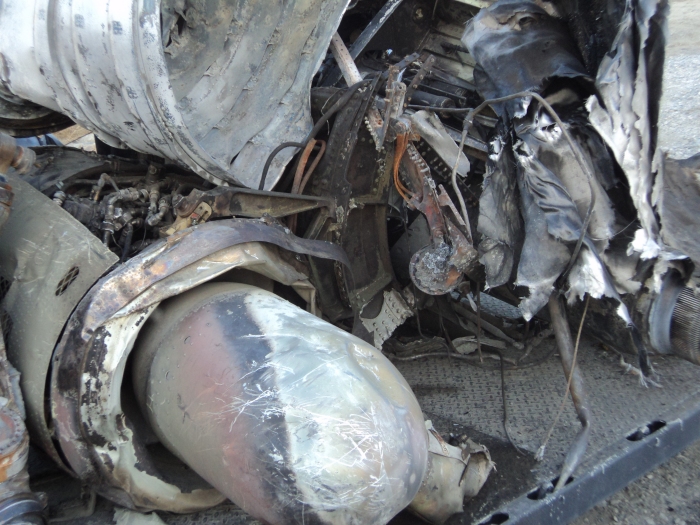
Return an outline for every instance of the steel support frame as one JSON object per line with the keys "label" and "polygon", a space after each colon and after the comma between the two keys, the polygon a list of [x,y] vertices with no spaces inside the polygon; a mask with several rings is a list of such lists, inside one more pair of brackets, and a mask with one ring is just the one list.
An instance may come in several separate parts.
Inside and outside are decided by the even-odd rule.
{"label": "steel support frame", "polygon": [[[559,491],[540,499],[533,499],[534,491],[522,496],[504,505],[477,525],[494,525],[498,524],[517,525],[559,525],[570,522],[600,502],[606,499],[679,453],[696,441],[700,440],[700,394],[690,398],[659,418],[647,423],[648,434],[642,437],[633,432],[598,453],[577,471],[573,479]],[[466,525],[466,521],[455,520],[451,523]]]}

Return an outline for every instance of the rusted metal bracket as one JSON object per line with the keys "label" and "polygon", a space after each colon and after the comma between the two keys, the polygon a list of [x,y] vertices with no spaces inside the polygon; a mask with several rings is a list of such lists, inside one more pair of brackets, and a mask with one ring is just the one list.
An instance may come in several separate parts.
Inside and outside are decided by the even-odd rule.
{"label": "rusted metal bracket", "polygon": [[[295,236],[284,227],[267,224],[260,220],[232,219],[201,224],[158,241],[105,276],[84,296],[66,325],[66,329],[56,349],[56,363],[51,381],[52,417],[61,417],[61,431],[56,433],[68,468],[84,479],[88,479],[99,493],[117,494],[124,506],[145,510],[165,505],[169,511],[190,512],[218,504],[224,497],[210,489],[184,493],[154,474],[146,447],[132,444],[140,439],[138,433],[129,433],[129,438],[119,443],[121,448],[104,443],[119,433],[119,428],[133,428],[123,415],[97,427],[87,424],[86,410],[101,411],[103,407],[92,394],[83,394],[90,388],[111,388],[115,381],[113,361],[104,357],[109,350],[104,337],[106,324],[115,318],[140,325],[161,301],[212,279],[224,271],[240,266],[240,255],[221,259],[223,251],[245,244],[275,245],[280,255],[277,274],[282,284],[307,283],[306,274],[292,265],[297,255],[307,255],[336,262],[347,267],[350,263],[344,250],[339,246],[328,242],[304,239]],[[103,446],[118,454],[130,447],[129,454],[138,454],[138,479],[148,479],[142,486],[132,481],[133,463],[108,460],[99,451]],[[261,255],[250,255],[258,267],[263,259]],[[169,498],[159,498],[165,492]]]}
{"label": "rusted metal bracket", "polygon": [[448,194],[442,187],[438,188],[430,175],[430,168],[412,144],[409,143],[401,164],[415,192],[408,203],[425,215],[430,228],[431,244],[418,251],[411,259],[409,271],[412,280],[421,291],[433,295],[441,295],[449,292],[461,283],[465,272],[470,272],[478,263],[478,254],[471,242],[471,234],[467,230]]}
{"label": "rusted metal bracket", "polygon": [[5,174],[10,167],[13,167],[18,173],[23,174],[29,171],[36,160],[36,156],[32,149],[22,147],[17,145],[14,138],[4,133],[0,132],[0,174]]}
{"label": "rusted metal bracket", "polygon": [[175,206],[176,214],[180,217],[189,217],[201,203],[205,203],[211,207],[211,214],[209,218],[235,217],[256,218],[267,216],[277,218],[284,217],[312,210],[324,208],[328,210],[331,217],[335,217],[335,201],[328,197],[317,197],[277,192],[261,191],[235,187],[219,187],[205,192],[195,189]]}
{"label": "rusted metal bracket", "polygon": [[430,72],[436,60],[435,56],[431,54],[427,58],[423,63],[421,67],[412,80],[406,91],[404,108],[410,103],[415,92],[421,83]]}

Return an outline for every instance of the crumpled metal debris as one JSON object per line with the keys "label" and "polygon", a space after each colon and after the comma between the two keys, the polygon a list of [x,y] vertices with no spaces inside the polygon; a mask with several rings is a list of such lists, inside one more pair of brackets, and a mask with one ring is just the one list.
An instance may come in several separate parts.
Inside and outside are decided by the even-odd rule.
{"label": "crumpled metal debris", "polygon": [[700,269],[700,218],[697,213],[700,208],[700,154],[685,160],[676,160],[668,158],[664,155],[659,164],[659,172],[655,182],[653,203],[660,219],[661,226],[660,237],[665,246],[675,248],[691,259],[695,265],[696,269]]}
{"label": "crumpled metal debris", "polygon": [[[474,72],[474,79],[481,95],[486,99],[498,98],[519,91],[542,91],[553,79],[560,78],[590,80],[585,68],[578,58],[578,52],[562,21],[552,16],[533,0],[501,0],[481,10],[467,25],[462,41],[478,64]],[[523,116],[528,106],[529,100],[515,100],[505,104],[512,117]],[[504,106],[496,104],[495,109],[499,114],[503,114]]]}
{"label": "crumpled metal debris", "polygon": [[419,492],[408,508],[424,520],[436,525],[443,525],[452,515],[463,512],[464,501],[473,498],[480,490],[495,466],[486,447],[477,444],[468,438],[458,447],[446,443],[433,426],[429,419],[425,424],[429,437],[429,459],[428,472]]}
{"label": "crumpled metal debris", "polygon": [[464,153],[459,151],[458,146],[446,130],[444,126],[435,113],[430,111],[420,110],[408,117],[413,125],[413,130],[420,135],[421,138],[426,141],[448,166],[454,166],[459,155],[459,160],[457,166],[457,173],[463,177],[467,175],[470,169],[470,165],[469,161]]}
{"label": "crumpled metal debris", "polygon": [[637,211],[641,228],[637,232],[628,252],[638,252],[643,260],[658,257],[663,246],[659,238],[659,227],[652,206],[651,199],[655,176],[653,162],[656,151],[657,132],[656,127],[659,112],[663,59],[667,28],[668,2],[664,0],[627,0],[625,13],[611,51],[600,64],[595,82],[600,98],[592,95],[588,100],[586,106],[590,114],[591,123],[607,143],[625,174],[629,185],[629,191]]}
{"label": "crumpled metal debris", "polygon": [[[612,163],[605,144],[590,124],[584,108],[586,93],[592,93],[591,80],[563,23],[552,17],[533,1],[502,0],[481,11],[468,25],[463,40],[484,70],[474,76],[479,90],[485,98],[507,96],[526,91],[544,93],[547,101],[563,119],[564,131],[543,104],[524,96],[493,106],[503,120],[491,150],[481,201],[478,230],[484,235],[480,246],[481,262],[486,266],[487,286],[497,286],[509,282],[517,259],[517,275],[513,283],[529,290],[519,306],[528,320],[545,305],[557,282],[564,273],[568,279],[570,300],[588,293],[597,298],[607,296],[620,300],[613,278],[602,257],[614,235],[625,227],[624,221],[616,212],[606,191],[617,184]],[[631,318],[620,301],[620,314],[630,324]],[[518,200],[524,224],[517,216]],[[570,143],[565,131],[574,139],[575,145]]]}

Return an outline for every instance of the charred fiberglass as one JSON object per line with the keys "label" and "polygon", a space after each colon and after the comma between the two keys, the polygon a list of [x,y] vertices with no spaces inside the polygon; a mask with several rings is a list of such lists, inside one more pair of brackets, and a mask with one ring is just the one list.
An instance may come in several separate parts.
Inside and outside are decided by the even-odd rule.
{"label": "charred fiberglass", "polygon": [[[668,159],[656,144],[668,5],[665,0],[286,0],[1,0],[0,5],[0,320],[0,522],[159,523],[380,524],[398,522],[504,523],[508,514],[493,514],[505,500],[529,493],[534,500],[557,496],[583,469],[600,412],[597,398],[621,396],[617,382],[598,381],[589,392],[583,364],[602,352],[580,356],[581,334],[613,354],[636,378],[625,395],[663,396],[654,359],[665,354],[700,365],[700,300],[698,296],[700,161]],[[562,361],[554,394],[540,400],[548,426],[522,431],[523,416],[507,400],[508,378],[528,398],[519,370],[546,383],[555,361]],[[97,154],[60,146],[25,147],[20,139],[50,133],[77,124],[95,134]],[[547,445],[562,411],[573,432],[555,452]]]}

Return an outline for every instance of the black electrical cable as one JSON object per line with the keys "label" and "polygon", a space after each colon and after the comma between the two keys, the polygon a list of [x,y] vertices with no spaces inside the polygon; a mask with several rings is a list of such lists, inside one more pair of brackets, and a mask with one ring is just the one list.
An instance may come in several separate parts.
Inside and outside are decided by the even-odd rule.
{"label": "black electrical cable", "polygon": [[264,190],[264,187],[269,169],[273,160],[278,153],[286,148],[293,147],[303,150],[311,139],[313,139],[330,118],[332,116],[345,106],[350,99],[358,90],[369,82],[375,79],[365,79],[349,87],[345,94],[318,120],[311,131],[306,138],[303,143],[291,142],[286,142],[280,145],[273,150],[268,157],[264,166],[261,178],[259,184],[258,190]]}
{"label": "black electrical cable", "polygon": [[302,143],[294,142],[285,142],[276,147],[270,154],[267,159],[263,169],[262,176],[259,185],[258,190],[263,190],[269,168],[274,158],[278,153],[284,149],[291,147],[295,147],[302,150],[306,147],[306,142]]}
{"label": "black electrical cable", "polygon": [[[523,455],[524,454],[511,437],[508,425],[508,415],[506,391],[504,355],[499,351],[494,349],[494,354],[499,358],[500,364],[501,390],[503,413],[503,418],[502,422],[505,434],[508,440],[518,454]],[[442,316],[440,316],[440,322],[447,345],[447,357],[451,360],[450,348],[457,356],[459,354],[453,344],[452,341],[442,325]],[[483,356],[479,355],[479,359],[481,360]]]}
{"label": "black electrical cable", "polygon": [[120,259],[121,263],[125,262],[128,257],[132,244],[134,229],[133,223],[129,222],[126,226],[124,230],[124,234],[125,238]]}
{"label": "black electrical cable", "polygon": [[[503,428],[510,443],[519,455],[525,455],[512,438],[508,429],[508,404],[506,396],[506,380],[505,376],[506,370],[520,370],[541,364],[552,356],[553,351],[546,355],[544,359],[531,363],[509,367],[505,367],[505,359],[502,353],[495,349],[493,353],[485,352],[485,355],[497,356],[500,362],[501,378],[501,399],[503,403]],[[427,357],[446,357],[449,359],[454,358],[463,361],[471,366],[488,370],[493,370],[493,367],[481,365],[469,356],[458,354],[451,341],[447,344],[453,348],[452,352],[432,352],[425,354],[419,354],[406,357],[388,356],[391,361],[413,361]]]}

